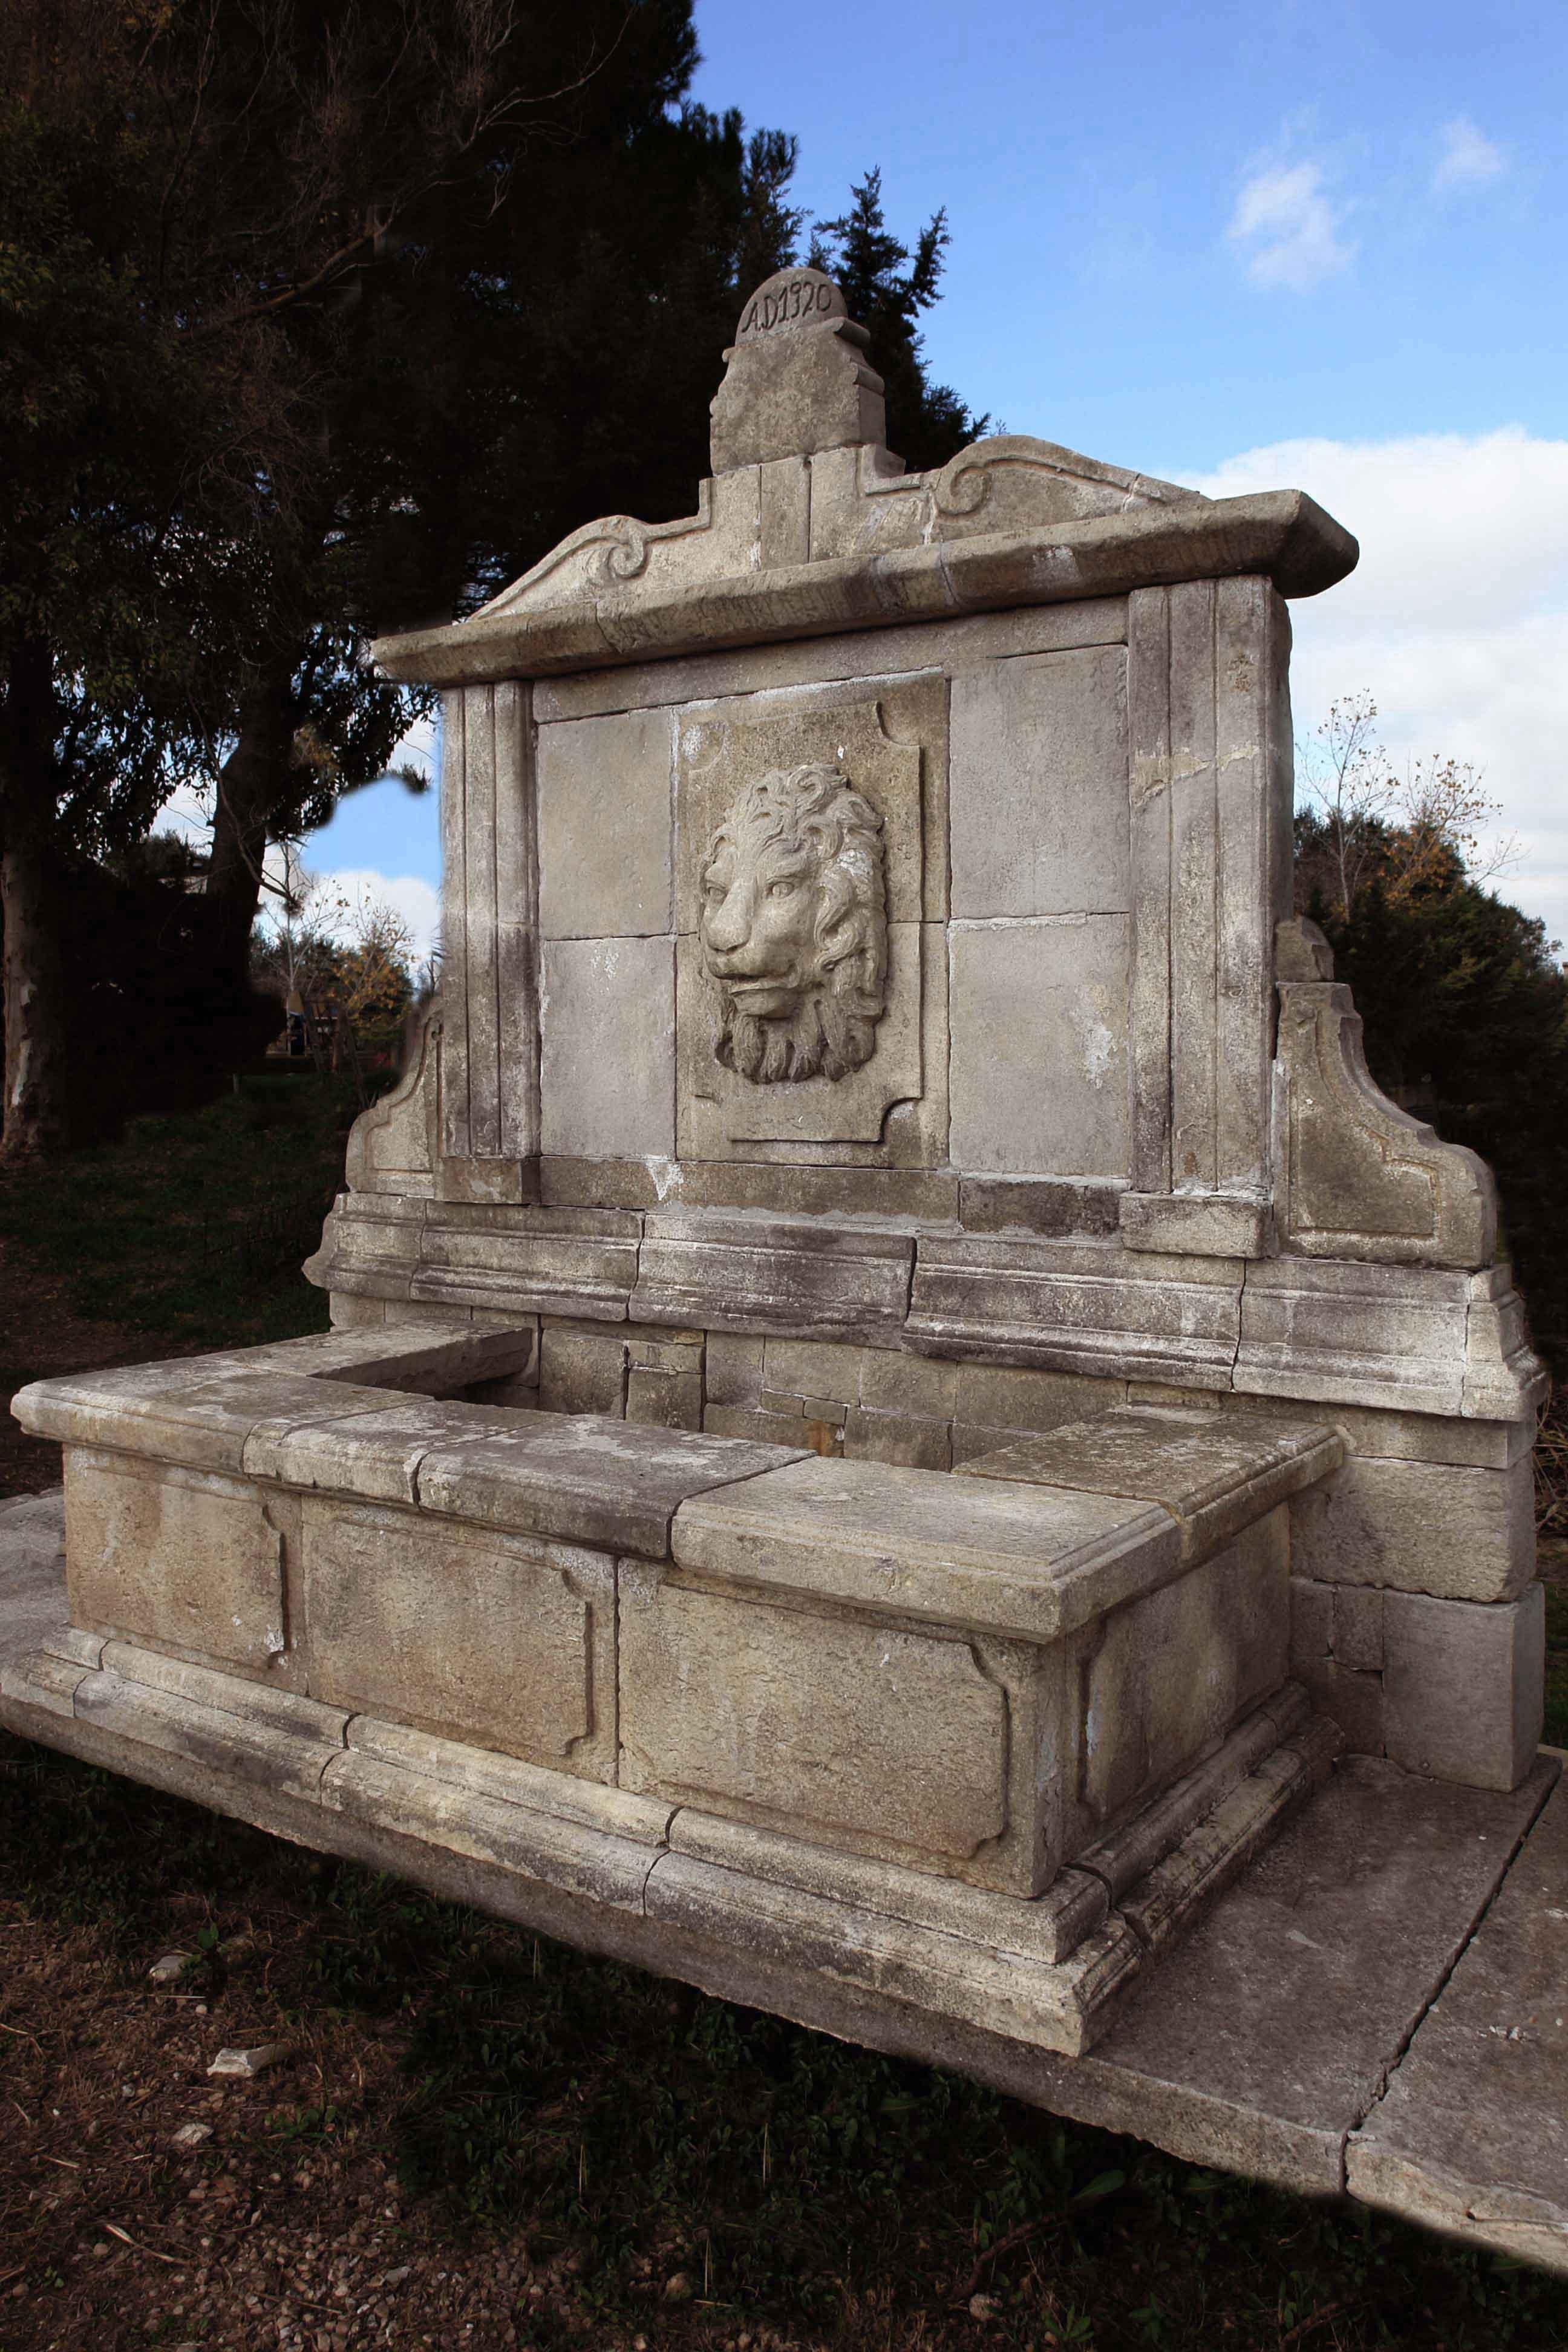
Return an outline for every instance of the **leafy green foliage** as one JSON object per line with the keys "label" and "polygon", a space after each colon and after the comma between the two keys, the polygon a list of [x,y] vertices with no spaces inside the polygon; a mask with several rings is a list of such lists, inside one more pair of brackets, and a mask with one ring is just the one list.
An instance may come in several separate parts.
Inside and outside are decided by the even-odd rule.
{"label": "leafy green foliage", "polygon": [[47,1168],[18,1168],[0,1184],[0,1233],[26,1250],[33,1264],[64,1277],[70,1309],[184,1347],[257,1344],[326,1328],[327,1298],[305,1282],[299,1266],[320,1244],[321,1223],[342,1182],[343,1142],[359,1104],[349,1081],[282,1075],[247,1079],[199,1112],[132,1121],[121,1141],[83,1150]]}
{"label": "leafy green foliage", "polygon": [[1568,981],[1541,923],[1468,878],[1457,852],[1431,860],[1419,880],[1392,889],[1376,861],[1346,920],[1324,884],[1325,827],[1310,814],[1297,816],[1298,902],[1324,929],[1335,951],[1337,976],[1350,984],[1363,1020],[1368,1062],[1381,1087],[1432,1121],[1445,1139],[1471,1146],[1491,1165],[1498,1178],[1508,1241],[1539,1346],[1568,1363],[1568,1242],[1562,1206],[1568,1196]]}

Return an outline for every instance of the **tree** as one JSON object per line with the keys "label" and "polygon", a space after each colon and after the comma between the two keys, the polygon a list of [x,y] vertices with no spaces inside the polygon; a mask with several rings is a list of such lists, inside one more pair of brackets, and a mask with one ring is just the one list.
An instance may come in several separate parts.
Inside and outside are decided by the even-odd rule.
{"label": "tree", "polygon": [[1331,806],[1310,807],[1296,816],[1297,906],[1322,926],[1335,952],[1337,975],[1351,985],[1364,1024],[1368,1063],[1384,1090],[1431,1118],[1446,1139],[1470,1145],[1492,1166],[1498,1180],[1507,1238],[1541,1347],[1561,1365],[1568,1361],[1568,1256],[1561,1207],[1568,1193],[1568,978],[1543,925],[1482,887],[1491,866],[1484,857],[1472,871],[1474,785],[1462,765],[1439,759],[1427,761],[1398,786],[1404,822],[1358,810],[1349,848]]}
{"label": "tree", "polygon": [[1376,732],[1377,705],[1364,690],[1331,705],[1329,716],[1298,749],[1298,782],[1316,822],[1306,840],[1322,870],[1313,879],[1347,921],[1352,916],[1363,884],[1373,878],[1395,899],[1447,875],[1456,856],[1471,882],[1483,883],[1512,862],[1517,844],[1507,835],[1482,853],[1479,828],[1500,811],[1484,794],[1481,772],[1473,764],[1440,754],[1415,758],[1401,775],[1395,772]]}
{"label": "tree", "polygon": [[990,416],[973,415],[952,388],[928,380],[919,321],[937,302],[950,239],[945,209],[939,210],[921,232],[912,253],[887,228],[882,202],[880,169],[873,168],[862,183],[852,184],[850,207],[842,216],[818,224],[812,239],[810,261],[837,279],[849,312],[870,334],[872,357],[886,383],[889,441],[913,471],[942,465],[962,448],[992,429]]}

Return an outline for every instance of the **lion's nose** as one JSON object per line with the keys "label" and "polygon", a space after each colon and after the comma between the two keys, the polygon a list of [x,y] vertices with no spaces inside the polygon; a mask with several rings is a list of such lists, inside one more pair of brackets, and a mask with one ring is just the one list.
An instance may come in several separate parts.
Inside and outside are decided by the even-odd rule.
{"label": "lion's nose", "polygon": [[703,925],[709,950],[717,957],[727,959],[735,955],[747,944],[752,929],[745,896],[740,889],[731,889],[718,905],[710,904]]}

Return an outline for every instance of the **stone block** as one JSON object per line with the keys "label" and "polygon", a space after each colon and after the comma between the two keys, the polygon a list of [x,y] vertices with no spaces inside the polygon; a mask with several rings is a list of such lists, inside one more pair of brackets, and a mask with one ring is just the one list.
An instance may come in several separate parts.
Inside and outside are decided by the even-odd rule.
{"label": "stone block", "polygon": [[950,1148],[952,1163],[961,1170],[1079,1178],[1126,1178],[1128,1166],[1125,1042],[1127,1019],[1127,918],[1121,914],[1093,913],[950,929]]}
{"label": "stone block", "polygon": [[303,1535],[304,1634],[311,1696],[324,1702],[606,1781],[615,1776],[615,1564],[594,1551],[525,1542],[400,1513],[313,1502],[305,1510]]}
{"label": "stone block", "polygon": [[[400,1402],[394,1409],[279,1433],[253,1437],[247,1448],[246,1467],[249,1476],[309,1490],[333,1492],[374,1501],[413,1503],[417,1499],[419,1465],[434,1446],[482,1434],[487,1429],[503,1432],[516,1425],[517,1413],[494,1406],[423,1400]],[[538,1402],[530,1391],[530,1408]]]}
{"label": "stone block", "polygon": [[857,1347],[825,1342],[768,1339],[764,1347],[764,1388],[803,1398],[808,1396],[834,1400],[847,1405],[859,1401],[863,1350]]}
{"label": "stone block", "polygon": [[609,1209],[489,1208],[451,1204],[437,1207],[421,1234],[421,1260],[409,1286],[420,1307],[436,1300],[517,1314],[535,1311],[615,1321],[625,1320],[628,1296],[637,1277],[641,1216]]}
{"label": "stone block", "polygon": [[1328,1589],[1333,1591],[1333,1656],[1349,1668],[1381,1673],[1384,1661],[1384,1595],[1381,1590],[1343,1585]]}
{"label": "stone block", "polygon": [[764,1342],[761,1336],[716,1332],[708,1334],[705,1357],[706,1394],[710,1404],[725,1406],[755,1406],[760,1400],[763,1378]]}
{"label": "stone block", "polygon": [[551,1413],[624,1415],[626,1402],[626,1342],[620,1331],[584,1328],[548,1321],[541,1330],[539,1407]]}
{"label": "stone block", "polygon": [[917,1240],[915,1274],[904,1342],[922,1352],[994,1362],[998,1355],[1038,1368],[1125,1382],[1131,1377],[1193,1388],[1228,1389],[1235,1358],[1241,1300],[1242,1262],[1235,1260],[1162,1256],[1088,1241],[1073,1243],[921,1235]]}
{"label": "stone block", "polygon": [[331,1294],[329,1304],[331,1325],[334,1330],[378,1328],[385,1323],[386,1302],[381,1298],[362,1297],[349,1292],[338,1291]]}
{"label": "stone block", "polygon": [[626,1421],[671,1429],[701,1430],[704,1401],[702,1373],[652,1368],[635,1368],[628,1372],[626,1411]]}
{"label": "stone block", "polygon": [[586,1157],[673,1156],[675,1151],[675,961],[673,940],[665,937],[545,940],[541,1021],[543,1149],[550,1153]]}
{"label": "stone block", "polygon": [[284,1514],[289,1507],[237,1480],[170,1466],[132,1463],[71,1446],[66,1455],[67,1587],[72,1620],[82,1627],[215,1657],[252,1671],[271,1670],[287,1652]]}
{"label": "stone block", "polygon": [[672,821],[673,720],[669,712],[643,710],[540,728],[538,736],[539,920],[542,938],[598,940],[672,933]]}
{"label": "stone block", "polygon": [[1119,1201],[1119,1227],[1129,1248],[1210,1255],[1254,1258],[1271,1255],[1274,1244],[1273,1213],[1267,1203],[1252,1198],[1229,1197],[1216,1192],[1162,1195],[1125,1192]]}
{"label": "stone block", "polygon": [[[1513,1421],[1468,1419],[1451,1415],[1420,1414],[1341,1403],[1305,1402],[1282,1397],[1270,1397],[1268,1410],[1281,1417],[1331,1422],[1345,1434],[1352,1454],[1373,1457],[1441,1463],[1458,1467],[1506,1468],[1531,1450],[1535,1433],[1535,1414]],[[1256,1412],[1256,1398],[1243,1394],[1218,1398],[1223,1411]]]}
{"label": "stone block", "polygon": [[808,1450],[826,1455],[837,1455],[841,1450],[841,1431],[836,1426],[807,1423],[798,1411],[787,1414],[743,1407],[721,1406],[710,1403],[705,1407],[703,1427],[708,1433]]}
{"label": "stone block", "polygon": [[1505,1790],[1519,1787],[1532,1765],[1542,1724],[1544,1653],[1544,1588],[1535,1583],[1511,1602],[1480,1605],[1391,1591],[1384,1597],[1384,1625],[1387,1752],[1393,1760],[1414,1771],[1477,1788]]}
{"label": "stone block", "polygon": [[844,1432],[845,1457],[944,1472],[952,1468],[952,1429],[947,1422],[856,1407],[849,1408]]}
{"label": "stone block", "polygon": [[1037,1370],[968,1361],[938,1367],[943,1373],[956,1371],[954,1418],[981,1431],[990,1428],[1031,1432],[1046,1432],[1065,1423],[1084,1421],[1127,1401],[1128,1387],[1125,1380],[1091,1378]]}
{"label": "stone block", "polygon": [[1203,1411],[1195,1412],[1129,1405],[1005,1448],[964,1465],[964,1475],[1035,1483],[1056,1488],[1133,1497],[1161,1504],[1179,1524],[1184,1561],[1199,1559],[1279,1504],[1325,1477],[1344,1461],[1344,1441],[1331,1428]]}
{"label": "stone block", "polygon": [[438,1445],[425,1457],[418,1473],[421,1509],[521,1534],[539,1535],[658,1559],[668,1558],[670,1521],[682,1500],[787,1464],[787,1452],[705,1433],[669,1431],[595,1416],[567,1417],[542,1412],[511,1417],[513,1427],[488,1429],[482,1436]]}
{"label": "stone block", "polygon": [[1179,1536],[1168,1514],[1142,1503],[859,1462],[807,1461],[692,1501],[677,1515],[674,1556],[690,1572],[868,1610],[1043,1642],[1054,1642],[1127,1599],[1168,1580],[1179,1563]]}
{"label": "stone block", "polygon": [[1160,1590],[1131,1601],[1108,1616],[1086,1675],[1087,1740],[1079,1799],[1089,1823],[1109,1825],[1153,1790],[1166,1786],[1286,1680],[1289,1660],[1289,1552],[1287,1521],[1281,1506],[1201,1565]]}
{"label": "stone block", "polygon": [[1462,1273],[1434,1268],[1279,1258],[1248,1263],[1240,1308],[1239,1341],[1231,1385],[1239,1393],[1385,1408],[1413,1414],[1457,1416],[1462,1410],[1470,1301],[1468,1278]]}
{"label": "stone block", "polygon": [[773,1827],[916,1853],[950,1870],[973,1864],[981,1848],[999,1840],[1007,1821],[1008,1705],[1005,1692],[984,1673],[970,1643],[931,1633],[891,1631],[874,1623],[631,1579],[620,1602],[622,1784],[713,1811],[736,1811]]}
{"label": "stone block", "polygon": [[1292,1672],[1300,1675],[1331,1659],[1333,1652],[1335,1587],[1292,1574],[1289,1588],[1290,1626],[1290,1658]]}
{"label": "stone block", "polygon": [[1129,903],[1127,660],[1124,647],[1106,647],[1015,657],[955,677],[952,692],[952,905],[957,918],[1022,917],[1126,909]]}
{"label": "stone block", "polygon": [[902,1352],[868,1349],[861,1352],[859,1402],[868,1410],[906,1414],[924,1420],[951,1422],[957,1410],[961,1367]]}
{"label": "stone block", "polygon": [[980,1234],[1018,1230],[1054,1239],[1083,1235],[1113,1236],[1119,1230],[1123,1192],[1120,1184],[1037,1178],[963,1178],[960,1190],[959,1220],[965,1231]]}
{"label": "stone block", "polygon": [[1386,1717],[1384,1678],[1380,1673],[1357,1669],[1331,1658],[1321,1658],[1298,1670],[1316,1709],[1338,1726],[1350,1753],[1381,1757],[1386,1750]]}
{"label": "stone block", "polygon": [[1371,1586],[1480,1602],[1512,1600],[1534,1575],[1533,1494],[1528,1456],[1501,1470],[1356,1456],[1320,1486],[1299,1496],[1292,1505],[1293,1555],[1298,1574],[1336,1584]]}
{"label": "stone block", "polygon": [[713,1328],[766,1326],[805,1337],[894,1339],[902,1328],[914,1244],[909,1235],[719,1213],[662,1211],[647,1214],[632,1312],[639,1320]]}
{"label": "stone block", "polygon": [[404,1401],[389,1391],[323,1378],[234,1367],[205,1380],[197,1374],[186,1384],[134,1390],[100,1373],[34,1385],[18,1417],[34,1433],[58,1437],[66,1444],[100,1446],[213,1471],[241,1472],[247,1446],[303,1426],[394,1409]]}

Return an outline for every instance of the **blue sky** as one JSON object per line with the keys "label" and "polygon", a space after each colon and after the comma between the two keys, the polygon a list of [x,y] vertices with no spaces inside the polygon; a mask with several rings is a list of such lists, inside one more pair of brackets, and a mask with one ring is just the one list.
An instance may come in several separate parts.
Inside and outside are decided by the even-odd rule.
{"label": "blue sky", "polygon": [[[1441,749],[1476,762],[1521,849],[1500,887],[1568,936],[1568,393],[1563,249],[1568,11],[1531,6],[1238,5],[1183,12],[1131,0],[1083,11],[995,0],[982,18],[935,0],[761,7],[752,0],[698,0],[701,100],[799,135],[796,199],[822,217],[842,209],[850,181],[879,163],[889,225],[908,238],[941,204],[952,228],[945,295],[926,330],[933,372],[1007,426],[1216,491],[1290,485],[1310,489],[1363,539],[1362,572],[1325,600],[1296,606],[1298,719],[1310,729],[1335,693],[1373,692],[1395,761]],[[385,786],[353,801],[306,851],[310,864],[400,885],[426,920],[437,866],[434,807]]]}

